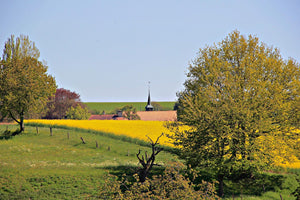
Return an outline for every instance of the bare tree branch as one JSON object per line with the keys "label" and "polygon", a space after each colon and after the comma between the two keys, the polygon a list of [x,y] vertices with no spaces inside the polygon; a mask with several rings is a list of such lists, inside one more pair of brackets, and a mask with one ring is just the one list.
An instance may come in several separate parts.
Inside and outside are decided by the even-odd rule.
{"label": "bare tree branch", "polygon": [[157,139],[155,143],[153,141],[149,136],[147,136],[151,143],[152,151],[151,155],[149,156],[147,151],[145,151],[145,157],[143,154],[141,157],[141,150],[136,154],[140,164],[144,167],[139,170],[139,174],[140,182],[144,182],[150,171],[154,165],[158,166],[160,166],[154,163],[155,161],[156,155],[157,155],[163,150],[163,148],[157,147],[155,146],[158,145],[159,138],[163,136],[163,132]]}

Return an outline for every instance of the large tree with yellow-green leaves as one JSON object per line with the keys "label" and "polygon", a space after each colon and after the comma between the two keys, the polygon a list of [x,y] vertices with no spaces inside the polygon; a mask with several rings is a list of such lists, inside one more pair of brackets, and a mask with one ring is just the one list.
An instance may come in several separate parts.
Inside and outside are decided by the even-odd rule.
{"label": "large tree with yellow-green leaves", "polygon": [[[182,155],[192,167],[200,167],[214,171],[219,182],[219,195],[223,196],[223,179],[238,175],[242,178],[256,171],[264,168],[268,162],[268,152],[262,152],[260,146],[264,144],[258,139],[262,136],[276,134],[283,134],[296,126],[299,128],[300,78],[299,64],[293,59],[284,60],[281,56],[279,50],[260,42],[258,38],[250,35],[247,37],[242,35],[237,31],[233,31],[220,43],[200,49],[198,55],[191,63],[188,69],[187,78],[184,84],[184,90],[178,93],[178,122],[170,127],[174,133],[175,144],[181,147],[183,153]],[[186,125],[191,128],[179,128]]]}
{"label": "large tree with yellow-green leaves", "polygon": [[4,48],[0,68],[0,110],[2,115],[6,115],[16,121],[20,126],[20,132],[24,131],[24,117],[30,112],[39,112],[44,106],[50,96],[54,95],[56,88],[55,80],[51,75],[47,74],[47,66],[42,62],[38,60],[40,55],[40,53],[34,42],[30,41],[28,36],[20,35],[22,36],[16,38],[12,35],[7,41]]}

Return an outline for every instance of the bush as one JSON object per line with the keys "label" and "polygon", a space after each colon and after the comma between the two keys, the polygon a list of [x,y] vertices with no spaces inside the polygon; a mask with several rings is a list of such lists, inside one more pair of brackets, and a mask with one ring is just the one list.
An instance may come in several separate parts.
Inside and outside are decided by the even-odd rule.
{"label": "bush", "polygon": [[[139,176],[136,174],[133,176],[135,180],[134,182],[130,182],[125,176],[119,181],[116,176],[108,175],[105,183],[100,190],[99,198],[104,199],[168,199],[208,199],[206,200],[215,199],[220,199],[216,194],[214,185],[210,183],[203,181],[199,185],[194,185],[191,180],[180,174],[183,166],[177,163],[175,166],[171,166],[166,168],[163,175],[153,176],[151,180],[147,178],[143,183],[139,182]],[[195,191],[195,187],[199,188],[199,190]]]}
{"label": "bush", "polygon": [[82,120],[89,119],[90,115],[91,115],[86,107],[84,108],[83,108],[79,105],[75,106],[77,107],[70,107],[67,111],[66,113],[67,119],[75,119]]}

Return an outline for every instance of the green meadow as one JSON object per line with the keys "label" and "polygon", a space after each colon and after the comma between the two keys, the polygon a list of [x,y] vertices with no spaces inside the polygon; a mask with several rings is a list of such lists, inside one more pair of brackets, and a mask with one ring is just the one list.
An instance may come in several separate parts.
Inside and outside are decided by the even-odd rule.
{"label": "green meadow", "polygon": [[[147,104],[147,102],[87,102],[83,103],[88,107],[89,110],[95,113],[101,114],[104,110],[106,114],[107,113],[111,113],[114,112],[115,109],[128,105],[133,105],[136,109],[138,111],[144,111]],[[173,110],[174,108],[175,102],[156,102],[159,103],[161,105],[163,110]]]}
{"label": "green meadow", "polygon": [[[118,176],[124,173],[134,173],[139,164],[135,154],[140,150],[151,152],[150,148],[133,143],[123,141],[122,138],[118,139],[104,136],[102,134],[83,131],[53,128],[51,137],[49,127],[39,127],[37,132],[36,127],[26,126],[25,133],[9,139],[0,138],[0,199],[91,199],[98,198],[99,188],[104,181],[104,175],[109,172]],[[162,165],[168,162],[177,161],[176,155],[165,152],[161,152],[157,158],[157,162]],[[14,130],[18,127],[14,125],[0,125],[0,134],[7,130]],[[86,144],[82,143],[81,136]],[[96,148],[96,140],[98,144],[98,148]]]}
{"label": "green meadow", "polygon": [[[0,142],[0,200],[21,199],[102,199],[99,195],[100,187],[104,184],[105,176],[109,173],[120,177],[124,174],[130,176],[137,171],[139,165],[136,155],[139,150],[151,152],[150,148],[146,146],[144,142],[99,132],[86,131],[78,129],[63,127],[52,127],[52,137],[50,133],[50,128],[45,126],[36,128],[36,125],[27,125],[23,134],[10,138],[1,137]],[[223,199],[243,199],[245,200],[256,199],[266,200],[271,199],[276,199],[280,200],[280,194],[283,199],[292,200],[296,199],[291,193],[300,187],[297,178],[300,178],[300,173],[299,169],[295,170],[287,169],[282,169],[281,171],[264,173],[255,179],[249,182],[238,181],[236,184],[226,180],[225,185],[226,196]],[[153,169],[152,173],[157,174],[162,172],[163,168],[171,162],[182,162],[174,153],[173,155],[170,150],[159,153],[156,162],[162,166]],[[0,133],[10,130],[13,131],[19,127],[16,125],[0,125]],[[205,179],[208,178],[206,172],[202,172],[201,177]],[[86,144],[82,143],[81,136]],[[214,180],[208,177],[209,182]]]}

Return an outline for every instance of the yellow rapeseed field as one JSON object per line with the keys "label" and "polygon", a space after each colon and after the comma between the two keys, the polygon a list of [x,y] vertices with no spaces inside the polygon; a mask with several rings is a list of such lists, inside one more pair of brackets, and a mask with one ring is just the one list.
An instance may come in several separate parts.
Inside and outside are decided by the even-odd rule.
{"label": "yellow rapeseed field", "polygon": [[153,140],[155,140],[164,132],[164,136],[161,137],[159,141],[160,144],[169,146],[173,146],[166,134],[170,134],[170,131],[163,126],[165,122],[159,121],[152,121],[130,120],[26,120],[26,122],[38,123],[52,125],[61,125],[86,129],[100,131],[108,133],[112,133],[118,135],[123,135],[144,140],[144,141],[148,141],[147,135]]}
{"label": "yellow rapeseed field", "polygon": [[[152,121],[130,120],[26,120],[26,122],[38,123],[42,124],[55,125],[61,125],[86,129],[100,131],[108,133],[112,133],[118,135],[123,135],[148,141],[147,135],[154,141],[162,133],[166,134],[159,140],[160,144],[169,146],[173,146],[172,142],[166,135],[171,133],[168,129],[163,126],[165,122],[159,121]],[[270,147],[274,147],[271,153],[275,155],[273,159],[278,166],[293,168],[300,168],[300,162],[295,155],[292,154],[293,151],[287,143],[283,141],[278,138],[269,136],[271,137],[261,137],[262,148],[270,149]],[[300,143],[300,138],[296,141],[290,141]],[[288,160],[283,157],[289,157]]]}

